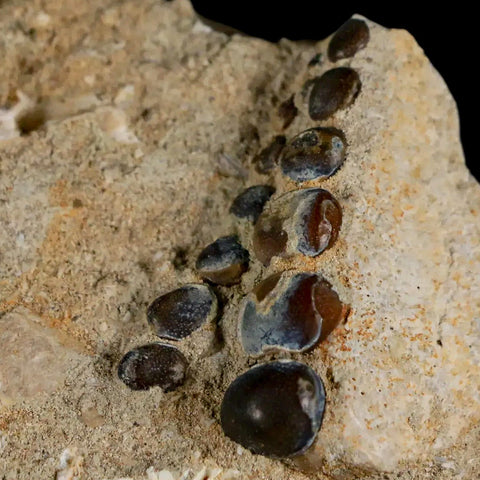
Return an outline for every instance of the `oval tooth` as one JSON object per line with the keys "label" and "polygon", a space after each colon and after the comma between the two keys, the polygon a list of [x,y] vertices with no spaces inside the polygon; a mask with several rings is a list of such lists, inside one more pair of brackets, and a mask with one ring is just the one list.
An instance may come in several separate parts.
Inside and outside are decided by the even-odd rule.
{"label": "oval tooth", "polygon": [[238,333],[241,344],[247,354],[255,356],[271,351],[303,352],[313,347],[320,341],[325,339],[342,320],[346,313],[346,309],[328,281],[319,275],[310,273],[283,272],[269,277],[260,283],[245,299],[240,314]]}
{"label": "oval tooth", "polygon": [[249,259],[249,254],[247,250],[243,248],[235,235],[221,237],[205,247],[200,253],[196,262],[196,269],[202,278],[216,284],[228,286],[238,283],[243,273],[248,269]]}
{"label": "oval tooth", "polygon": [[288,360],[265,363],[255,366],[235,379],[226,390],[222,403],[220,415],[222,428],[225,434],[240,445],[254,453],[274,458],[283,458],[295,456],[304,453],[313,443],[320,428],[325,408],[325,392],[322,380],[311,368],[302,363]]}
{"label": "oval tooth", "polygon": [[329,177],[335,173],[341,166],[345,160],[346,150],[346,141],[344,133],[340,130],[332,127],[316,127],[304,131],[295,136],[286,146],[283,150],[280,159],[280,164],[283,174],[298,182],[303,182],[315,179],[324,179]]}
{"label": "oval tooth", "polygon": [[180,340],[188,336],[198,329],[204,324],[212,320],[216,317],[218,309],[218,302],[215,294],[209,286],[201,284],[187,284],[155,299],[150,305],[147,310],[147,320],[154,330],[156,335],[163,339],[176,340]]}
{"label": "oval tooth", "polygon": [[325,120],[339,110],[347,108],[354,102],[361,90],[361,82],[358,73],[354,70],[348,67],[338,67],[325,72],[322,76],[314,78],[313,80],[309,98],[309,114],[312,119],[318,121]]}
{"label": "oval tooth", "polygon": [[340,205],[329,191],[319,188],[308,188],[288,192],[270,201],[256,223],[253,236],[253,249],[256,256],[264,265],[268,265],[274,256],[289,257],[299,253],[313,257],[319,255],[325,250],[333,246],[338,236],[342,221],[342,213]]}
{"label": "oval tooth", "polygon": [[118,376],[131,390],[145,390],[157,386],[166,392],[173,391],[183,384],[187,367],[187,362],[183,354],[176,348],[168,344],[156,343],[150,343],[133,349],[126,353],[120,362],[118,369]]}

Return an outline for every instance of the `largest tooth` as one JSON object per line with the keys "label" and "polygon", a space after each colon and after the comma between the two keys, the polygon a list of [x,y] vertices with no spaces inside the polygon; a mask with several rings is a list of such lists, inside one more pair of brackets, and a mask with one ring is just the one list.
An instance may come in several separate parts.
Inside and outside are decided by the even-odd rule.
{"label": "largest tooth", "polygon": [[275,458],[284,458],[302,454],[313,444],[321,425],[325,407],[325,390],[321,379],[310,367],[299,362],[288,360],[267,363],[255,366],[235,379],[225,393],[221,407],[221,423],[224,433],[233,440],[254,453]]}

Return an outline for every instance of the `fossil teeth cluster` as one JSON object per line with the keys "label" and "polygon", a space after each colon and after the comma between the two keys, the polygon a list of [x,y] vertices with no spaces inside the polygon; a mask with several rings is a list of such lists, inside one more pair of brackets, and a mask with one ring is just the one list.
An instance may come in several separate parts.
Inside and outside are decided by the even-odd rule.
{"label": "fossil teeth cluster", "polygon": [[[308,365],[292,360],[276,360],[257,365],[236,378],[226,391],[221,405],[220,422],[226,435],[254,453],[276,458],[286,458],[304,453],[313,443],[320,428],[325,407],[325,390],[321,379]],[[301,353],[313,348],[328,336],[349,312],[329,282],[318,273],[287,271],[269,276],[259,283],[245,299],[241,309],[238,328],[239,341],[247,355],[258,358],[266,353],[285,352]],[[247,188],[234,201],[229,212],[254,224],[253,249],[256,258],[267,267],[274,257],[317,256],[333,246],[339,235],[342,222],[342,210],[340,204],[330,192],[321,188],[301,188],[276,196],[274,186],[258,185]],[[165,343],[153,343],[133,349],[124,356],[118,368],[118,376],[131,389],[140,390],[159,385],[166,392],[176,389],[184,382],[188,363],[179,348],[167,342],[179,342],[207,324],[215,323],[218,313],[218,301],[211,287],[204,284],[187,284],[158,298],[148,307],[147,318],[154,331]],[[333,126],[309,128],[288,141],[280,134],[252,160],[257,173],[265,174],[278,167],[285,176],[298,183],[328,178],[341,168],[346,156],[347,140],[343,132]],[[308,83],[308,110],[312,121],[326,120],[338,110],[348,108],[361,92],[361,82],[357,71],[346,67],[332,68]],[[200,278],[215,285],[229,286],[240,282],[242,275],[249,267],[250,255],[234,235],[219,238],[204,249],[197,258],[196,267]],[[329,60],[333,61],[352,56],[369,42],[369,28],[363,20],[351,19],[344,24],[331,39],[328,49]],[[288,122],[297,111],[292,98],[284,107]]]}

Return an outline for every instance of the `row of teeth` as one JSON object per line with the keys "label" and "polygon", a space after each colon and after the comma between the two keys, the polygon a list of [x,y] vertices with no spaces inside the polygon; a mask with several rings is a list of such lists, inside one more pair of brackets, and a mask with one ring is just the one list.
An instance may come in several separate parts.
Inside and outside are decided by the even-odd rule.
{"label": "row of teeth", "polygon": [[[278,360],[257,365],[235,379],[225,392],[220,414],[222,427],[226,435],[254,453],[277,458],[291,457],[305,452],[314,442],[322,421],[325,404],[325,392],[322,380],[311,368],[300,362],[289,360]],[[349,312],[328,281],[319,274],[287,270],[270,276],[259,283],[245,299],[241,309],[238,330],[240,343],[247,355],[255,357],[282,351],[297,353],[305,352],[324,340]],[[254,222],[253,250],[257,258],[266,266],[276,257],[292,257],[299,254],[315,257],[334,245],[341,227],[342,213],[339,203],[329,192],[320,188],[305,188],[288,192],[272,200],[275,189],[267,185],[258,185],[247,189],[235,199],[230,210],[235,216]],[[181,341],[206,325],[215,323],[218,315],[218,300],[212,287],[204,284],[187,284],[156,299],[148,308],[147,317],[156,334],[166,342],[143,345],[128,352],[119,363],[118,375],[127,386],[135,390],[144,390],[158,385],[166,392],[176,389],[184,382],[188,362],[179,349],[169,343]],[[287,143],[285,137],[277,136],[252,162],[259,173],[267,174],[278,165],[284,175],[299,183],[328,178],[340,168],[345,159],[346,141],[344,133],[333,127],[314,127],[300,133]],[[309,83],[309,115],[316,121],[327,119],[338,110],[349,107],[359,95],[361,84],[357,72],[346,66],[329,70]],[[227,286],[237,284],[250,263],[250,253],[243,248],[235,235],[218,238],[200,253],[195,265],[200,277],[213,284]],[[331,39],[327,53],[331,61],[351,57],[368,43],[370,30],[364,21],[352,18],[342,26]]]}

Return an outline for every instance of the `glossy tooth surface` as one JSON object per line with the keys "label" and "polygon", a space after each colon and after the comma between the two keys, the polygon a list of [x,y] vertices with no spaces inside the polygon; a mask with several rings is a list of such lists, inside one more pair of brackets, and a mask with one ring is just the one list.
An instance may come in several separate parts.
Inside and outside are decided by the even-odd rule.
{"label": "glossy tooth surface", "polygon": [[326,190],[319,188],[310,188],[288,192],[268,203],[256,224],[253,237],[253,249],[257,257],[264,265],[268,265],[274,256],[289,257],[299,253],[309,256],[317,256],[334,244],[338,236],[342,221],[342,215],[341,208],[336,199]]}
{"label": "glossy tooth surface", "polygon": [[225,393],[221,408],[221,424],[225,434],[233,440],[254,453],[275,458],[284,458],[304,453],[313,443],[321,425],[325,406],[325,391],[320,377],[308,366],[294,361],[277,361],[256,366],[234,380]]}
{"label": "glossy tooth surface", "polygon": [[255,223],[262,212],[265,205],[275,191],[274,187],[267,185],[256,185],[246,189],[235,198],[229,212],[239,218],[243,218],[247,219],[253,223]]}
{"label": "glossy tooth surface", "polygon": [[327,71],[320,77],[315,78],[310,92],[309,103],[309,111],[310,117],[314,120],[324,120],[328,118],[337,111],[345,108],[351,105],[358,95],[361,89],[361,82],[357,72],[351,68],[345,67],[339,67]]}
{"label": "glossy tooth surface", "polygon": [[327,337],[330,332],[341,322],[345,315],[345,308],[330,283],[317,274],[284,272],[269,277],[260,283],[245,300],[240,316],[239,329],[239,335],[242,346],[247,354],[258,355],[274,350],[283,350],[293,352],[302,352],[308,350]]}
{"label": "glossy tooth surface", "polygon": [[330,41],[328,49],[328,58],[333,62],[345,58],[353,57],[357,51],[366,47],[370,37],[369,29],[367,25],[363,20],[357,19],[350,19],[339,28]]}
{"label": "glossy tooth surface", "polygon": [[147,310],[147,318],[149,323],[153,328],[158,337],[173,340],[179,340],[186,337],[199,328],[205,323],[212,320],[216,317],[218,304],[216,297],[212,289],[206,285],[198,284],[189,284],[165,294],[154,300]]}
{"label": "glossy tooth surface", "polygon": [[295,181],[300,182],[321,178],[327,178],[333,174],[344,162],[346,150],[346,140],[342,131],[331,127],[318,127],[309,129],[299,134],[292,139],[283,150],[280,159],[280,165],[283,173]]}
{"label": "glossy tooth surface", "polygon": [[187,367],[187,362],[183,354],[176,348],[167,344],[155,343],[151,343],[130,350],[122,359],[118,367],[118,376],[131,390],[146,390],[152,387],[157,386],[166,392],[174,390],[183,384]]}
{"label": "glossy tooth surface", "polygon": [[225,236],[218,239],[204,248],[197,258],[196,267],[201,277],[219,285],[231,285],[239,282],[242,274],[248,269],[249,257],[248,251],[242,247],[236,236]]}

